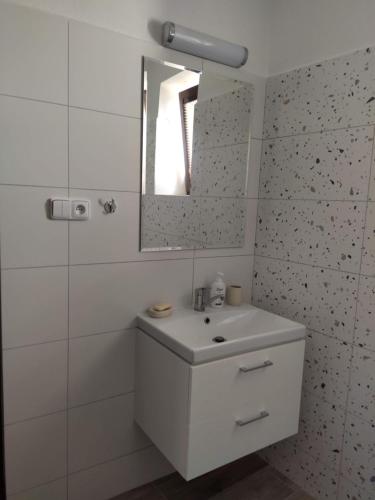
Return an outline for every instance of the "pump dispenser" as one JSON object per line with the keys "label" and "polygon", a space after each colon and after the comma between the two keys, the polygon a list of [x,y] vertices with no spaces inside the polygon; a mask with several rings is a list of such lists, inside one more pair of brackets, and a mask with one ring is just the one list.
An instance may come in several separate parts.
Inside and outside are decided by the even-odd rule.
{"label": "pump dispenser", "polygon": [[222,308],[224,304],[225,300],[226,285],[223,279],[224,275],[222,272],[218,272],[215,279],[212,284],[210,288],[210,306],[214,308]]}

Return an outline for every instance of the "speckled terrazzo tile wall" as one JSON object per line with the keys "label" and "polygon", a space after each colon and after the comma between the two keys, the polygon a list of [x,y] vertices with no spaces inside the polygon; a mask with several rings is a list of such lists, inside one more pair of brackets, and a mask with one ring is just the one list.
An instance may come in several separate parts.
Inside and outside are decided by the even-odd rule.
{"label": "speckled terrazzo tile wall", "polygon": [[368,49],[276,76],[268,79],[265,110],[264,135],[260,179],[253,289],[253,301],[256,305],[304,323],[308,329],[300,428],[300,434],[261,452],[266,459],[317,499],[340,500],[373,500],[375,496],[375,175],[374,156],[375,93],[375,49]]}
{"label": "speckled terrazzo tile wall", "polygon": [[238,247],[243,247],[245,242],[247,179],[247,171],[249,147],[250,129],[253,101],[253,85],[245,84],[235,90],[218,95],[202,101],[198,100],[195,107],[192,172],[192,186],[191,193],[193,197],[198,199],[200,211],[200,238],[203,248]]}

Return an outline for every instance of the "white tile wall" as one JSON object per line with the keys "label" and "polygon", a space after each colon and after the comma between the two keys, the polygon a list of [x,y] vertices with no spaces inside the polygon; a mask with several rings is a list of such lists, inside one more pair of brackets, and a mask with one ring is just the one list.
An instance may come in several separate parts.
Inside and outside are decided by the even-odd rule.
{"label": "white tile wall", "polygon": [[12,97],[0,96],[0,183],[45,186],[59,186],[64,187],[68,185],[67,133],[68,127],[67,118],[68,114],[67,107]]}
{"label": "white tile wall", "polygon": [[193,260],[176,260],[174,261],[158,261],[133,263],[74,266],[70,270],[70,333],[72,337],[117,330],[134,326],[137,312],[145,310],[148,306],[157,302],[172,302],[174,306],[189,305],[191,300]]}
{"label": "white tile wall", "polygon": [[142,55],[178,63],[192,68],[201,69],[201,62],[196,58],[164,49],[158,45],[144,42],[107,30],[70,20],[69,27],[69,104],[73,106],[96,110],[133,117],[141,118],[141,95]]}
{"label": "white tile wall", "polygon": [[7,493],[15,493],[63,477],[66,473],[66,412],[60,412],[54,414],[5,426],[5,444]]}
{"label": "white tile wall", "polygon": [[[102,29],[27,9],[0,3],[0,224],[0,238],[5,406],[7,423],[5,430],[8,498],[14,500],[104,500],[173,471],[171,467],[133,423],[134,375],[134,320],[137,313],[157,301],[171,301],[175,305],[190,305],[192,288],[205,281],[217,270],[224,270],[230,280],[238,281],[250,275],[254,242],[261,141],[254,139],[251,147],[246,245],[240,249],[140,253],[139,246],[140,137],[142,55],[176,62],[200,69],[203,63],[198,59]],[[91,200],[92,216],[89,222],[52,221],[47,218],[46,201],[53,196],[65,195]],[[252,137],[260,139],[265,80],[213,64],[213,70],[250,80],[256,87],[255,111],[253,117]],[[118,206],[115,214],[105,216],[99,200],[113,197]],[[243,282],[247,299],[250,295],[250,278]]]}
{"label": "white tile wall", "polygon": [[[91,205],[91,219],[83,224],[79,221],[70,222],[69,230],[70,264],[90,264],[108,262],[117,262],[193,258],[193,251],[186,250],[179,252],[140,252],[139,230],[140,222],[139,193],[70,189],[70,196],[89,200]],[[114,199],[117,207],[114,214],[106,214],[103,208],[103,202]],[[248,241],[251,237],[250,229]],[[241,248],[241,254],[245,253]]]}
{"label": "white tile wall", "polygon": [[140,67],[143,50],[142,44],[138,44],[133,40],[114,32],[95,28],[91,26],[73,21],[69,26],[69,93],[70,105],[135,117],[141,117],[141,76]]}
{"label": "white tile wall", "polygon": [[[193,251],[151,252],[142,253],[139,249],[140,245],[139,237],[140,225],[140,193],[91,190],[81,190],[71,189],[70,193],[72,197],[80,198],[89,200],[91,204],[91,219],[83,224],[79,221],[72,222],[69,227],[70,237],[69,241],[70,251],[70,264],[80,264],[134,261],[193,258]],[[103,208],[103,202],[114,199],[117,207],[114,214],[106,214]]]}
{"label": "white tile wall", "polygon": [[69,472],[75,472],[126,455],[150,445],[150,441],[135,423],[133,415],[134,403],[134,393],[112,398],[71,409],[68,413],[69,425],[69,441],[68,454]]}
{"label": "white tile wall", "polygon": [[4,411],[4,418],[6,424],[66,409],[67,365],[67,340],[39,345],[8,350],[3,353],[3,377],[5,406]]}
{"label": "white tile wall", "polygon": [[1,251],[2,267],[11,268],[66,265],[68,261],[68,221],[54,221],[47,218],[47,200],[52,197],[66,197],[68,193],[66,189],[31,187],[0,186],[0,210],[1,242]]}
{"label": "white tile wall", "polygon": [[130,329],[122,331],[71,339],[69,343],[69,406],[76,406],[130,392],[134,387],[134,358],[135,330]]}
{"label": "white tile wall", "polygon": [[150,446],[149,448],[115,460],[93,467],[89,469],[69,476],[69,500],[100,500],[110,498],[116,496],[124,491],[130,490],[164,475],[171,473],[173,470],[171,466],[156,448]]}
{"label": "white tile wall", "polygon": [[243,298],[244,302],[250,302],[251,298],[251,288],[253,259],[249,256],[239,256],[235,257],[198,258],[194,261],[194,288],[204,286],[209,286],[215,278],[217,271],[224,273],[224,280],[227,285],[241,285],[243,288]]}
{"label": "white tile wall", "polygon": [[66,477],[46,484],[44,484],[35,488],[29,489],[23,492],[8,496],[10,500],[67,500],[67,482]]}
{"label": "white tile wall", "polygon": [[2,310],[3,332],[3,347],[6,348],[22,346],[63,339],[68,337],[68,267],[56,267],[54,268],[17,269],[2,271]]}
{"label": "white tile wall", "polygon": [[140,192],[140,149],[141,125],[139,119],[118,116],[88,110],[71,108],[69,114],[69,129],[70,141],[69,145],[70,165],[70,187],[82,188],[131,191]]}
{"label": "white tile wall", "polygon": [[0,21],[0,67],[2,68],[0,76],[0,93],[67,104],[67,63],[68,41],[68,24],[66,19],[32,10],[2,3]]}
{"label": "white tile wall", "polygon": [[[136,193],[125,193],[106,191],[94,191],[70,190],[71,196],[80,199],[88,199],[91,203],[91,217],[89,221],[84,223],[79,222],[70,224],[70,264],[77,264],[132,261],[143,259],[139,251],[139,211],[140,195]],[[111,214],[106,214],[103,207],[103,203],[114,198],[117,206],[115,213]]]}

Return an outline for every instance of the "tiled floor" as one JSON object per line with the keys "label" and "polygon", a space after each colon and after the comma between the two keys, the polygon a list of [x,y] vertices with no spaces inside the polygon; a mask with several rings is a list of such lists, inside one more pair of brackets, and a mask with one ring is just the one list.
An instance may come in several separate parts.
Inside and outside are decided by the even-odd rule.
{"label": "tiled floor", "polygon": [[176,473],[163,478],[137,489],[131,491],[117,497],[113,500],[241,500],[314,500],[286,478],[255,455],[251,455],[188,482]]}

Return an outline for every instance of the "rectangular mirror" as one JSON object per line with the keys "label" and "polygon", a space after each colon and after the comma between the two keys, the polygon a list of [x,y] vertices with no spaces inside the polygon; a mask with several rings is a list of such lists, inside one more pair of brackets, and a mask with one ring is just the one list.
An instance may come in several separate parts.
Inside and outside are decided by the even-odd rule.
{"label": "rectangular mirror", "polygon": [[250,138],[250,120],[253,98],[253,86],[248,83],[208,73],[193,71],[181,66],[144,57],[143,94],[142,151],[141,240],[141,251],[243,247],[245,242],[247,179]]}

